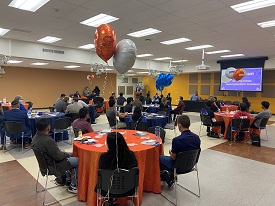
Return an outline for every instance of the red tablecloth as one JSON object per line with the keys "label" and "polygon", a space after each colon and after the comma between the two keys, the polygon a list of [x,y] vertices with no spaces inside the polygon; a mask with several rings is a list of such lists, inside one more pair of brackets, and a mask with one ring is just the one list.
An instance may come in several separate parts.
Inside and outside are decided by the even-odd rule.
{"label": "red tablecloth", "polygon": [[[11,104],[7,103],[6,104],[2,104],[2,106],[7,107],[8,107],[9,111],[10,110],[12,109]],[[29,105],[25,103],[23,103],[23,105],[28,111],[28,107]]]}
{"label": "red tablecloth", "polygon": [[223,105],[225,106],[220,106],[220,110],[222,111],[226,111],[226,108],[228,108],[228,111],[234,111],[238,110],[238,106],[234,105]]}
{"label": "red tablecloth", "polygon": [[[161,193],[161,186],[159,160],[159,155],[163,155],[163,145],[155,146],[151,146],[140,144],[143,140],[138,136],[132,135],[137,132],[134,130],[117,130],[120,131],[126,131],[126,134],[123,135],[126,140],[127,144],[132,143],[136,143],[136,146],[128,146],[134,152],[138,162],[139,174],[139,199],[140,205],[142,202],[142,192],[144,191],[156,193]],[[98,148],[93,145],[79,144],[81,143],[75,141],[73,148],[73,155],[79,157],[78,176],[78,200],[83,201],[87,201],[87,205],[92,206],[96,205],[96,194],[94,191],[97,182],[98,170],[98,166],[99,160],[101,153],[106,152],[106,148],[105,145]],[[97,139],[99,144],[104,144],[106,140],[107,135],[105,135],[101,138]],[[147,133],[146,136],[151,139],[155,139],[154,134]],[[84,135],[92,137],[97,135],[94,133],[89,133]],[[158,142],[162,142],[159,138]]]}

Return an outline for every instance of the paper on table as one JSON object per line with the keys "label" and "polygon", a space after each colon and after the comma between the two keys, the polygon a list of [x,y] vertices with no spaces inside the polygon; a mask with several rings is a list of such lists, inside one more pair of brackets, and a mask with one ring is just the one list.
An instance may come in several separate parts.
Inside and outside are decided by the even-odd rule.
{"label": "paper on table", "polygon": [[158,117],[163,118],[165,116],[157,115],[159,116],[155,116]]}
{"label": "paper on table", "polygon": [[105,144],[94,144],[94,146],[98,148],[103,146]]}
{"label": "paper on table", "polygon": [[129,143],[126,145],[131,146],[136,146],[138,144],[134,143]]}

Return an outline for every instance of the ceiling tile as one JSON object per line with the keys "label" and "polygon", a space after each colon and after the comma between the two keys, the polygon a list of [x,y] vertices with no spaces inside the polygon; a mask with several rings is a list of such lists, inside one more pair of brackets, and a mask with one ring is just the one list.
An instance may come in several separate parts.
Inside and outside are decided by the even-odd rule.
{"label": "ceiling tile", "polygon": [[61,1],[66,2],[77,5],[82,5],[90,0],[63,0]]}
{"label": "ceiling tile", "polygon": [[92,17],[99,14],[98,12],[92,11],[92,10],[80,7],[79,7],[75,9],[60,17],[60,18],[77,23],[81,23],[80,22]]}
{"label": "ceiling tile", "polygon": [[166,2],[170,2],[173,0],[138,0],[138,1],[148,4],[152,6],[156,6],[162,4]]}
{"label": "ceiling tile", "polygon": [[161,4],[155,7],[169,13],[171,13],[177,11],[181,11],[186,8],[198,5],[204,2],[209,1],[209,0],[177,0],[172,0],[165,3]]}
{"label": "ceiling tile", "polygon": [[108,11],[109,10],[113,8],[120,7],[122,3],[123,4],[132,1],[130,0],[117,0],[113,1],[107,0],[102,0],[98,1],[89,1],[81,6],[83,6],[83,7],[99,12],[99,13]]}

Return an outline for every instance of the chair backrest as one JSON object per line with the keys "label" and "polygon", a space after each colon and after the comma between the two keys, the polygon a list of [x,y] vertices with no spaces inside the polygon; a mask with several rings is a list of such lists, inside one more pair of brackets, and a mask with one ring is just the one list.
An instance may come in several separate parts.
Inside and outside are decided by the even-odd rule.
{"label": "chair backrest", "polygon": [[71,123],[75,120],[79,118],[79,113],[68,113],[70,114],[66,114],[65,116],[70,118],[71,122]]}
{"label": "chair backrest", "polygon": [[8,109],[9,111],[9,107],[7,106],[2,106],[3,108],[3,112],[7,111]]}
{"label": "chair backrest", "polygon": [[5,121],[4,124],[4,128],[7,133],[12,134],[18,134],[23,132],[22,122],[21,124],[21,122]]}
{"label": "chair backrest", "polygon": [[115,119],[113,119],[109,117],[107,117],[108,123],[109,121],[109,126],[112,127],[116,126],[117,122],[117,120]]}
{"label": "chair backrest", "polygon": [[66,117],[64,118],[60,118],[55,120],[54,123],[54,128],[57,129],[63,130],[66,129],[71,126],[71,119],[70,117]]}
{"label": "chair backrest", "polygon": [[183,105],[180,110],[179,114],[182,114],[184,110],[185,107]]}
{"label": "chair backrest", "polygon": [[[123,169],[115,170],[104,170],[100,169],[98,172],[98,178],[97,189],[98,189],[111,192],[110,193],[110,194],[119,195],[126,193],[138,187],[139,183],[139,169],[137,167],[127,170]],[[132,195],[134,194],[129,194]]]}
{"label": "chair backrest", "polygon": [[130,129],[132,130],[147,131],[147,123],[138,121],[134,122],[130,122]]}
{"label": "chair backrest", "polygon": [[233,103],[230,101],[225,101],[224,104],[227,105],[231,105]]}
{"label": "chair backrest", "polygon": [[248,131],[250,126],[250,119],[244,119],[238,118],[236,119],[232,119],[232,129],[243,131]]}
{"label": "chair backrest", "polygon": [[101,97],[95,97],[93,100],[95,105],[98,105],[95,107],[99,108],[103,107],[103,105],[104,99]]}
{"label": "chair backrest", "polygon": [[176,166],[177,171],[180,171],[180,173],[187,173],[191,172],[194,167],[198,161],[199,159],[201,149],[198,149],[194,150],[184,151],[177,154],[176,163],[175,168]]}
{"label": "chair backrest", "polygon": [[163,109],[158,111],[157,114],[164,115],[165,115],[166,117],[168,108],[163,108]]}
{"label": "chair backrest", "polygon": [[[161,127],[160,128],[160,136],[162,140],[163,144],[165,141],[166,131]],[[155,130],[156,126],[152,127],[149,127],[147,131],[150,133],[155,134]]]}
{"label": "chair backrest", "polygon": [[47,163],[44,156],[43,152],[40,151],[36,149],[32,148],[38,163],[40,172],[41,172],[42,176],[45,176],[47,174],[47,170],[49,170]]}
{"label": "chair backrest", "polygon": [[200,114],[201,121],[203,125],[207,126],[211,126],[212,124],[212,118],[208,115]]}
{"label": "chair backrest", "polygon": [[260,127],[261,129],[265,129],[268,121],[270,119],[268,118],[262,118],[260,122],[259,128]]}

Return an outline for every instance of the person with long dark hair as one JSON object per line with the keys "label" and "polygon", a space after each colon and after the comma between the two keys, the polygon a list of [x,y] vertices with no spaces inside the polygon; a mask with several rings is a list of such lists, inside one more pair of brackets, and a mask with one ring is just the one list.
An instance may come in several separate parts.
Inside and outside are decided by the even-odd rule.
{"label": "person with long dark hair", "polygon": [[242,97],[242,103],[246,104],[247,108],[246,112],[247,111],[248,112],[250,108],[251,104],[248,100],[248,98],[246,97]]}
{"label": "person with long dark hair", "polygon": [[133,113],[132,118],[131,116],[129,121],[132,122],[147,122],[146,117],[142,115],[141,108],[138,106],[136,106]]}
{"label": "person with long dark hair", "polygon": [[100,95],[100,90],[98,86],[95,86],[94,90],[93,91],[97,97],[98,96]]}

